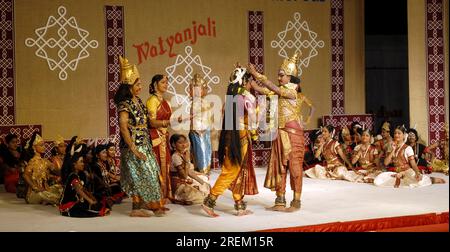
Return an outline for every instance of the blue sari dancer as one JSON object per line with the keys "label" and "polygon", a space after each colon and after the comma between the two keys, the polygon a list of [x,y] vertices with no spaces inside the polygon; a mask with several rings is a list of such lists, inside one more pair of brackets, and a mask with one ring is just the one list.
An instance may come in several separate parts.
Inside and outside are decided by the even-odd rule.
{"label": "blue sari dancer", "polygon": [[130,216],[135,217],[148,217],[152,216],[145,210],[152,210],[156,216],[163,216],[165,213],[161,203],[162,195],[160,181],[160,168],[153,152],[152,147],[148,133],[148,113],[146,107],[142,101],[138,96],[142,88],[138,72],[135,65],[130,65],[127,60],[120,57],[121,69],[121,84],[115,96],[115,103],[117,104],[121,137],[120,145],[121,155],[121,183],[123,190],[132,198],[132,210]]}
{"label": "blue sari dancer", "polygon": [[193,161],[195,170],[204,174],[208,174],[210,170],[212,154],[211,139],[211,134],[210,130],[212,123],[212,117],[211,108],[204,98],[207,92],[207,86],[205,81],[199,74],[195,74],[191,82],[191,94],[192,100],[191,113],[192,117],[191,124],[191,129],[189,134],[189,138],[191,143],[191,148],[193,155]]}

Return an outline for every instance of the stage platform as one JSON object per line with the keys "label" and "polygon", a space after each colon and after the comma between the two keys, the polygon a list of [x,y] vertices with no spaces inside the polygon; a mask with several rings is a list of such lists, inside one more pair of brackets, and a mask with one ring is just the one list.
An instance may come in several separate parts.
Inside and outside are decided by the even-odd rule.
{"label": "stage platform", "polygon": [[[199,205],[190,206],[168,205],[171,210],[166,217],[132,218],[128,216],[131,206],[130,200],[126,199],[122,204],[114,206],[111,215],[104,217],[85,219],[62,217],[54,206],[28,205],[21,199],[17,199],[14,194],[5,193],[3,188],[0,189],[0,231],[160,231],[207,232],[271,230],[279,228],[299,227],[331,223],[416,215],[445,213],[449,211],[449,177],[439,173],[435,173],[430,176],[445,178],[447,183],[422,188],[408,189],[379,188],[369,184],[359,184],[342,181],[336,181],[316,180],[304,178],[302,202],[302,208],[299,212],[289,213],[272,212],[264,209],[273,203],[276,194],[263,187],[265,169],[257,168],[256,171],[259,189],[259,195],[245,197],[250,210],[255,211],[253,215],[238,217],[233,215],[233,202],[229,190],[217,201],[216,211],[221,216],[217,218],[207,217],[202,211]],[[212,184],[218,176],[218,171],[213,171],[211,176]],[[287,196],[288,203],[292,198],[292,192],[288,191]]]}

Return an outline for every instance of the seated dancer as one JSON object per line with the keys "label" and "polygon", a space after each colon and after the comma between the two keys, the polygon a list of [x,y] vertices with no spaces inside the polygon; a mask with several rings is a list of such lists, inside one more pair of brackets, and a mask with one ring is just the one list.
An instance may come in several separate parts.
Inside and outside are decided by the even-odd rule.
{"label": "seated dancer", "polygon": [[369,129],[358,128],[358,133],[361,137],[361,144],[357,145],[354,150],[351,161],[353,165],[357,164],[359,169],[357,173],[363,176],[363,181],[366,183],[373,183],[375,177],[382,172],[379,163],[378,151],[376,147],[371,144],[372,136]]}
{"label": "seated dancer", "polygon": [[393,151],[389,149],[391,145],[392,141],[391,130],[391,126],[389,122],[385,121],[382,125],[378,135],[376,136],[374,144],[378,151],[380,160],[380,164],[383,169],[385,169],[384,161],[386,154],[387,153]]}
{"label": "seated dancer", "polygon": [[359,133],[358,129],[362,129],[364,127],[358,122],[353,122],[350,127],[351,142],[352,140],[353,144],[353,148],[361,142],[361,135],[359,135]]}
{"label": "seated dancer", "polygon": [[210,191],[209,178],[202,173],[194,171],[194,167],[190,160],[189,143],[184,135],[175,134],[170,137],[170,145],[172,150],[171,169],[171,174],[172,187],[175,203],[186,204],[184,205],[201,204]]}
{"label": "seated dancer", "polygon": [[[341,131],[339,137],[339,143],[340,143],[344,153],[350,161],[352,156],[353,150],[356,146],[355,142],[353,140],[354,137],[351,135],[350,131],[347,126],[344,126]],[[355,136],[359,134],[360,133],[354,133]],[[360,137],[358,137],[356,138],[360,139]],[[356,129],[360,129],[362,128],[358,128]]]}
{"label": "seated dancer", "polygon": [[[81,151],[83,155],[85,167],[82,173],[78,174],[81,176],[85,176],[87,178],[81,178],[86,181],[85,186],[93,195],[99,194],[98,191],[102,191],[105,189],[102,187],[98,188],[101,183],[99,177],[95,176],[93,165],[95,154],[95,149],[94,144],[89,145],[83,142],[76,138],[75,143],[75,149]],[[67,153],[70,153],[70,149],[68,145],[68,151],[66,151],[66,158],[71,156]]]}
{"label": "seated dancer", "polygon": [[0,144],[0,156],[2,160],[0,163],[1,167],[0,171],[3,171],[4,179],[4,185],[6,192],[16,193],[16,189],[19,179],[19,172],[21,164],[19,148],[19,144],[17,135],[13,134],[8,134],[5,138],[5,144]]}
{"label": "seated dancer", "polygon": [[85,167],[83,160],[83,155],[81,152],[77,152],[70,156],[70,160],[65,162],[66,169],[63,168],[62,173],[69,173],[62,176],[65,178],[65,184],[60,203],[59,208],[61,215],[71,217],[92,217],[103,216],[109,213],[110,209],[106,208],[105,204],[99,203],[89,190],[85,186],[87,177],[82,175]]}
{"label": "seated dancer", "polygon": [[139,73],[136,66],[129,64],[128,60],[119,56],[121,67],[121,84],[115,95],[114,100],[117,107],[121,137],[120,146],[121,159],[120,163],[121,179],[121,187],[132,200],[132,210],[130,214],[131,217],[151,217],[147,210],[151,210],[158,217],[166,215],[163,207],[162,202],[164,196],[161,190],[160,177],[160,170],[149,138],[148,127],[149,121],[147,108],[138,96],[142,89]]}
{"label": "seated dancer", "polygon": [[30,159],[26,158],[27,163],[24,174],[24,178],[28,185],[28,189],[25,200],[29,204],[50,204],[54,205],[58,204],[60,199],[63,188],[60,184],[49,185],[49,172],[53,165],[50,161],[42,157],[45,152],[44,140],[36,133],[34,133],[26,145],[25,150]]}
{"label": "seated dancer", "polygon": [[61,181],[64,186],[71,169],[68,165],[72,156],[75,152],[82,154],[83,158],[84,167],[83,171],[78,174],[84,182],[85,181],[84,185],[91,193],[94,192],[94,178],[91,165],[93,159],[92,156],[92,152],[93,146],[89,146],[77,136],[73,136],[66,147],[63,163],[61,170]]}
{"label": "seated dancer", "polygon": [[[338,141],[334,140],[333,138],[335,130],[333,126],[329,125],[322,128],[322,136],[320,144],[315,154],[316,159],[320,156],[324,158],[326,162],[326,166],[317,165],[309,170],[305,171],[306,175],[310,178],[322,179],[345,180],[352,182],[363,182],[362,177],[355,172],[352,167],[352,165],[345,155]],[[346,168],[349,167],[352,171],[350,171]]]}
{"label": "seated dancer", "polygon": [[[425,155],[426,155],[427,161],[431,167],[433,172],[441,172],[448,176],[449,174],[449,142],[448,125],[446,125],[445,128],[445,136],[443,140],[435,142],[435,143],[428,146],[424,151]],[[443,150],[442,157],[442,159],[438,159],[434,151],[434,150],[439,147]]]}
{"label": "seated dancer", "polygon": [[[420,170],[426,173],[431,173],[431,166],[429,170],[427,166],[428,166],[424,152],[426,148],[426,146],[418,142],[420,141],[418,133],[414,128],[409,128],[408,133],[407,144],[412,147],[413,150],[416,163],[419,169]],[[430,170],[430,172],[427,171]]]}
{"label": "seated dancer", "polygon": [[74,136],[70,141],[66,148],[62,171],[61,172],[61,180],[63,181],[63,185],[65,185],[67,181],[66,180],[71,170],[70,163],[72,156],[76,153],[80,153],[83,157],[84,169],[77,174],[83,182],[84,180],[84,187],[96,200],[98,202],[104,207],[111,209],[113,204],[112,200],[109,200],[108,197],[110,194],[109,188],[104,184],[102,176],[97,174],[99,174],[94,164],[96,159],[95,154],[95,143],[87,144],[80,137]]}
{"label": "seated dancer", "polygon": [[100,144],[96,146],[95,150],[95,154],[94,161],[92,165],[93,172],[94,172],[98,182],[97,188],[99,188],[94,195],[98,201],[99,200],[105,198],[110,208],[116,201],[120,203],[124,194],[118,184],[112,184],[111,180],[113,176],[110,172],[110,168],[108,162],[107,145]]}
{"label": "seated dancer", "polygon": [[120,189],[120,193],[118,190],[117,193],[113,193],[113,199],[115,204],[120,204],[121,202],[126,196],[125,192],[121,189],[120,178],[120,168],[118,164],[118,160],[116,158],[116,149],[115,144],[111,143],[107,143],[107,155],[108,159],[109,171],[110,185],[115,187],[116,188]]}
{"label": "seated dancer", "polygon": [[209,194],[204,200],[202,207],[205,212],[212,217],[220,216],[214,212],[214,209],[217,198],[227,189],[231,190],[235,203],[234,207],[236,211],[237,216],[247,215],[253,213],[247,207],[246,202],[243,201],[244,195],[254,195],[258,193],[255,174],[252,159],[252,139],[256,139],[257,118],[256,99],[249,91],[251,88],[251,76],[246,69],[238,66],[233,72],[230,78],[230,83],[227,89],[227,95],[221,133],[220,133],[218,157],[219,163],[222,167],[221,172]]}
{"label": "seated dancer", "polygon": [[310,142],[309,146],[305,146],[305,153],[303,169],[306,170],[312,168],[316,165],[318,164],[323,165],[323,163],[321,159],[315,157],[315,153],[319,146],[320,142],[321,132],[319,128],[318,130],[312,131],[309,135]]}
{"label": "seated dancer", "polygon": [[61,170],[64,159],[66,149],[66,145],[63,138],[60,136],[58,136],[57,140],[54,141],[54,146],[52,150],[51,151],[52,156],[51,156],[50,160],[53,164],[54,170],[50,170],[50,184],[62,183],[61,178]]}
{"label": "seated dancer", "polygon": [[395,128],[394,135],[394,140],[391,144],[390,148],[392,151],[387,153],[384,163],[386,166],[392,162],[396,172],[384,172],[377,176],[374,181],[374,185],[382,187],[393,187],[397,188],[402,187],[408,188],[428,186],[434,183],[446,183],[442,179],[430,177],[421,174],[421,173],[417,166],[414,156],[414,152],[410,145],[406,144],[408,134],[404,126],[399,126]]}

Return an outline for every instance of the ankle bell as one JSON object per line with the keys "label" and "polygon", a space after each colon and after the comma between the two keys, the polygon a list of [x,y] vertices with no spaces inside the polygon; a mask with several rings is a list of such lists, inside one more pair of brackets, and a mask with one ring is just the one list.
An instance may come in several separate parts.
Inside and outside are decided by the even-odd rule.
{"label": "ankle bell", "polygon": [[203,206],[204,205],[209,208],[213,209],[216,205],[216,199],[212,198],[211,195],[209,195],[206,197],[205,198],[203,202]]}
{"label": "ankle bell", "polygon": [[275,205],[278,206],[286,206],[286,200],[284,196],[277,196],[275,200]]}
{"label": "ankle bell", "polygon": [[235,202],[235,203],[234,207],[236,211],[242,210],[246,210],[247,206],[246,202],[245,202],[241,200],[242,201],[239,201]]}
{"label": "ankle bell", "polygon": [[300,209],[301,207],[301,201],[299,200],[292,200],[290,204],[290,206],[296,208]]}

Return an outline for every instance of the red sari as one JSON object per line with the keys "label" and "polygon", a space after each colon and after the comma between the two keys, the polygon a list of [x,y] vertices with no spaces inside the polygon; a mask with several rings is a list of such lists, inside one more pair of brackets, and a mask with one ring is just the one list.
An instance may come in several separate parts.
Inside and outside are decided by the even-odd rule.
{"label": "red sari", "polygon": [[[173,199],[172,191],[171,187],[170,170],[171,158],[170,154],[169,133],[167,128],[149,128],[150,135],[153,145],[153,150],[155,154],[158,163],[160,167],[161,181],[161,189],[165,199]],[[156,116],[156,120],[170,120],[172,112],[170,106],[166,100],[162,100],[157,109]]]}

